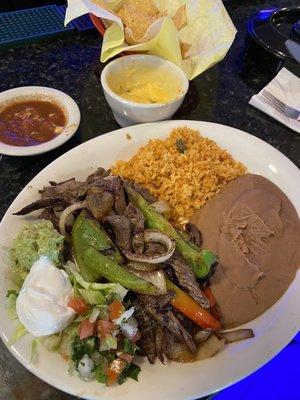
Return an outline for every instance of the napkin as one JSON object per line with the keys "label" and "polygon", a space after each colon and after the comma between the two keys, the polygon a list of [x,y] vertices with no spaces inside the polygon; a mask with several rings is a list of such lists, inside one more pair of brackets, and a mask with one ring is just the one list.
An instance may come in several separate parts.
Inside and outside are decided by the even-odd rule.
{"label": "napkin", "polygon": [[143,52],[163,57],[180,66],[185,72],[189,79],[194,78],[224,58],[236,35],[236,30],[221,0],[152,0],[163,16],[150,25],[144,37],[138,40],[132,40],[130,29],[123,26],[123,21],[115,14],[122,3],[122,0],[69,0],[65,18],[65,24],[86,13],[91,13],[103,19],[107,29],[104,35],[100,61],[105,62],[121,52]]}
{"label": "napkin", "polygon": [[300,119],[296,120],[293,120],[284,116],[267,103],[262,96],[262,92],[265,89],[272,94],[278,99],[290,106],[300,111],[300,78],[293,74],[288,70],[286,68],[282,68],[273,80],[263,89],[257,94],[253,96],[250,100],[249,104],[262,111],[288,127],[298,133],[300,133]]}

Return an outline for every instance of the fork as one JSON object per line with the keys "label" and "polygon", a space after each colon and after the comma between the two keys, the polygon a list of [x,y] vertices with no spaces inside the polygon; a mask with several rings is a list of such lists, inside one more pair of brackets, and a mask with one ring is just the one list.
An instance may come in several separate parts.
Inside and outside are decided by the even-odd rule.
{"label": "fork", "polygon": [[300,115],[300,111],[287,105],[278,99],[273,95],[269,92],[265,90],[263,90],[262,95],[266,102],[270,105],[276,110],[288,118],[296,120],[298,119]]}

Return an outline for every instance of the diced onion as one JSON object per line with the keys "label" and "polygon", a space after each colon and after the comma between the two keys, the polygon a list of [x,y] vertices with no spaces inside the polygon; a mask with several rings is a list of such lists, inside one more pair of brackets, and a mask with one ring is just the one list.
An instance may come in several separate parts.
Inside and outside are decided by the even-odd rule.
{"label": "diced onion", "polygon": [[87,380],[91,379],[92,375],[92,371],[94,366],[94,362],[91,360],[87,354],[85,354],[79,362],[78,367],[78,371],[82,379]]}
{"label": "diced onion", "polygon": [[92,312],[89,318],[89,322],[91,323],[95,323],[100,313],[100,310],[99,309],[95,307]]}
{"label": "diced onion", "polygon": [[123,334],[127,339],[131,340],[134,338],[138,331],[138,324],[134,317],[130,317],[125,323],[121,325],[121,329]]}
{"label": "diced onion", "polygon": [[119,318],[114,320],[114,323],[118,325],[120,325],[125,322],[133,315],[134,311],[134,307],[131,307],[131,308],[127,310],[123,313],[122,314]]}

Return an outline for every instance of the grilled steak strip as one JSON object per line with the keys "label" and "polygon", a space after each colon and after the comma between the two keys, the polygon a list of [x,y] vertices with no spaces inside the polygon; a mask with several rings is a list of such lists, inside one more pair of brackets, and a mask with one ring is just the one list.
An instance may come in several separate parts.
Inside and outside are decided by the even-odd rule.
{"label": "grilled steak strip", "polygon": [[203,307],[206,308],[210,308],[210,303],[201,290],[198,284],[195,276],[190,266],[186,264],[182,257],[180,257],[178,253],[175,253],[167,262],[173,269],[178,281],[183,289],[196,301]]}

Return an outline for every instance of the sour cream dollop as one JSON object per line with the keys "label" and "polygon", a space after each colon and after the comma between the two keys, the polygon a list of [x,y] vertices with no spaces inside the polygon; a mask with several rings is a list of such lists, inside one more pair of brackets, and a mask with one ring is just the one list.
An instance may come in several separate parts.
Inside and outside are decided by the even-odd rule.
{"label": "sour cream dollop", "polygon": [[19,320],[32,335],[38,337],[50,335],[60,332],[68,326],[74,317],[75,313],[67,304],[68,299],[72,294],[72,287],[67,275],[64,271],[58,268],[45,256],[41,256],[32,266],[29,273],[24,282],[17,299],[16,307]]}

